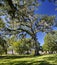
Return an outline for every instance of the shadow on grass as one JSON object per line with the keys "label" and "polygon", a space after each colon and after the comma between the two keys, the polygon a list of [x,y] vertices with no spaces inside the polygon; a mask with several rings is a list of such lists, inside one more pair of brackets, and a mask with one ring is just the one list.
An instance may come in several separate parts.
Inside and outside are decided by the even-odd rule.
{"label": "shadow on grass", "polygon": [[28,58],[37,57],[39,56],[28,55],[22,56],[18,56],[12,55],[14,56],[0,56],[0,59],[12,59],[23,58]]}
{"label": "shadow on grass", "polygon": [[0,56],[0,59],[12,59],[23,58],[30,58],[42,56],[43,55],[34,56],[36,55],[19,55],[21,56],[17,55],[18,56],[14,55],[10,55],[12,56]]}
{"label": "shadow on grass", "polygon": [[54,64],[50,64],[49,62],[43,61],[37,61],[33,62],[23,61],[15,61],[17,62],[13,62],[2,64],[4,63],[0,64],[1,65],[56,65]]}
{"label": "shadow on grass", "polygon": [[0,56],[0,59],[13,59],[20,58],[24,58],[29,57],[30,58],[32,56]]}

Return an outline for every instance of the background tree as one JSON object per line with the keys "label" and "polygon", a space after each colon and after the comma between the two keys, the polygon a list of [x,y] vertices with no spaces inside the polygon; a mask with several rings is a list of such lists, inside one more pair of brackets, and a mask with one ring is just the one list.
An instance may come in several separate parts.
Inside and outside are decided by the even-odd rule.
{"label": "background tree", "polygon": [[25,50],[28,54],[32,47],[31,39],[28,39],[24,38],[22,39],[21,39],[12,43],[14,44],[12,45],[14,50],[18,53],[20,54],[24,54],[25,52]]}
{"label": "background tree", "polygon": [[14,44],[17,40],[15,35],[13,35],[11,36],[6,38],[8,45],[8,50],[9,48],[12,52],[13,55],[14,53],[14,47],[13,46]]}
{"label": "background tree", "polygon": [[6,40],[4,40],[1,36],[0,39],[0,44],[3,51],[4,49],[5,54],[7,54],[7,48],[8,46]]}
{"label": "background tree", "polygon": [[53,31],[53,33],[48,33],[45,37],[43,46],[43,50],[46,51],[51,51],[49,52],[57,51],[57,40],[56,42],[57,38],[57,31]]}

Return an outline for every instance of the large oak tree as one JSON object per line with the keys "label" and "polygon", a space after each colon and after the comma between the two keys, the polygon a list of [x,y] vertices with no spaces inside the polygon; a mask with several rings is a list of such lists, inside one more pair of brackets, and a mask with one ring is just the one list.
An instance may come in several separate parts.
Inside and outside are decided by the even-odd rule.
{"label": "large oak tree", "polygon": [[31,36],[34,41],[35,49],[35,55],[39,55],[39,52],[40,46],[37,40],[37,32],[41,31],[44,32],[50,32],[52,29],[52,27],[54,23],[54,17],[52,16],[42,16],[44,17],[36,15],[34,12],[38,7],[38,1],[36,0],[2,0],[4,1],[1,0],[0,7],[0,11],[1,11],[0,15],[5,15],[5,19],[7,22],[7,23],[4,29],[2,30],[7,31],[3,34],[10,34],[8,33],[13,34],[19,34],[21,32],[25,32]]}

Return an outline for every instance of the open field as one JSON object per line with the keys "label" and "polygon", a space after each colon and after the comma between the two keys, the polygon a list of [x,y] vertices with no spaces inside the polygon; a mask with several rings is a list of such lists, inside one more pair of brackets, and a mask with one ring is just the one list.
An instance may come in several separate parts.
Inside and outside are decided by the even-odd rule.
{"label": "open field", "polygon": [[0,65],[57,65],[57,54],[52,54],[48,55],[38,56],[32,57],[34,56],[0,56]]}

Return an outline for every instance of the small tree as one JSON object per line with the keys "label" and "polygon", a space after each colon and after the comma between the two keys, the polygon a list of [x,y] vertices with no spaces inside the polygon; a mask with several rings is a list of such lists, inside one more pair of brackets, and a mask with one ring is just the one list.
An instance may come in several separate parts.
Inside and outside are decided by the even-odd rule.
{"label": "small tree", "polygon": [[13,46],[16,52],[20,54],[24,54],[25,52],[26,51],[27,51],[27,55],[28,54],[32,47],[31,40],[29,39],[25,39],[27,38],[23,39],[21,41],[21,39],[14,43]]}
{"label": "small tree", "polygon": [[48,33],[45,37],[43,46],[43,50],[46,51],[51,51],[49,52],[57,51],[57,41],[56,43],[57,37],[57,32],[56,31],[52,33]]}

